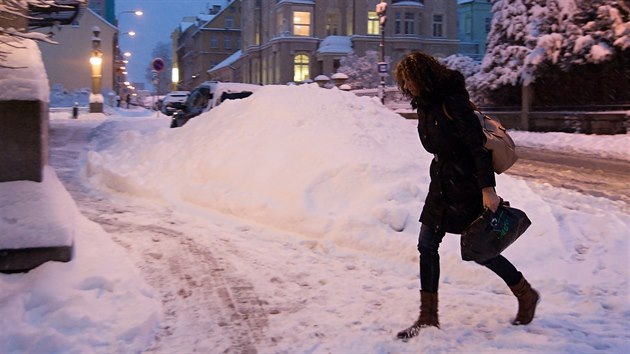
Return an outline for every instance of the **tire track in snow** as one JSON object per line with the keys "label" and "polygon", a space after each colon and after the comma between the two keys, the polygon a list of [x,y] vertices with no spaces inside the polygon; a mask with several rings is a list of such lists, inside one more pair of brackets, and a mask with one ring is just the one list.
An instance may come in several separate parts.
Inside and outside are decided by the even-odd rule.
{"label": "tire track in snow", "polygon": [[[215,225],[198,225],[194,227],[196,235],[187,235],[177,229],[178,225],[187,226],[180,229],[189,231],[191,227],[167,209],[116,201],[111,196],[97,194],[81,182],[79,169],[88,143],[90,131],[97,125],[76,123],[55,125],[51,132],[51,163],[83,214],[91,220],[100,224],[106,232],[110,233],[113,240],[126,249],[148,283],[158,291],[162,298],[164,313],[163,328],[156,334],[155,341],[147,351],[156,353],[191,352],[257,353],[256,344],[265,340],[265,330],[268,325],[266,303],[259,298],[252,284],[244,277],[239,275],[230,263],[214,254],[239,253],[225,238],[220,239],[211,235],[222,231]],[[202,244],[194,240],[199,236],[210,244]]]}

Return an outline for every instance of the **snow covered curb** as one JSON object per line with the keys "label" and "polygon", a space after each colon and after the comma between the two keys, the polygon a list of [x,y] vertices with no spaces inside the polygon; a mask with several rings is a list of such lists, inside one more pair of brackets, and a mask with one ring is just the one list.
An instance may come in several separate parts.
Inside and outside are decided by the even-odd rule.
{"label": "snow covered curb", "polygon": [[[0,275],[0,353],[49,353],[54,352],[77,353],[104,352],[139,352],[147,348],[160,322],[162,310],[159,296],[144,282],[122,248],[115,244],[100,226],[90,221],[79,213],[74,202],[68,198],[56,199],[61,202],[51,204],[51,208],[65,210],[51,219],[63,224],[74,232],[75,252],[74,259],[68,263],[48,262],[24,274]],[[40,186],[48,191],[45,195],[68,195],[50,167],[47,167],[45,180]],[[44,234],[50,218],[40,214],[34,216],[42,219],[43,223],[28,219],[29,225]],[[7,188],[21,189],[21,184],[28,184],[29,189],[34,182],[19,181],[0,184],[3,189],[2,196]],[[60,215],[69,216],[67,220],[59,220]],[[40,198],[27,197],[29,203]]]}
{"label": "snow covered curb", "polygon": [[[560,152],[575,153],[600,156],[608,158],[630,161],[630,134],[602,135],[592,135],[552,132],[541,133],[537,132],[510,131],[510,135],[518,146],[548,149]],[[623,147],[621,148],[612,148],[614,147]]]}

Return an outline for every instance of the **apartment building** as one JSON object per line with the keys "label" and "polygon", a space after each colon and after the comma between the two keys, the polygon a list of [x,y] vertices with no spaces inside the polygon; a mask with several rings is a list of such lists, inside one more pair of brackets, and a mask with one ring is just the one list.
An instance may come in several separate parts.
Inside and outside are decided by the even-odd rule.
{"label": "apartment building", "polygon": [[[240,69],[239,76],[242,82],[268,84],[285,84],[291,82],[299,83],[321,74],[330,75],[336,72],[341,58],[351,52],[363,57],[368,50],[380,51],[381,34],[379,20],[375,9],[379,0],[241,0],[242,43],[240,56],[231,66]],[[411,51],[420,50],[438,56],[447,56],[458,52],[457,25],[457,0],[396,0],[388,2],[384,44],[385,56],[395,63],[403,56]],[[210,76],[214,74],[210,68]]]}
{"label": "apartment building", "polygon": [[179,89],[189,90],[210,79],[207,71],[222,62],[241,48],[241,2],[230,0],[221,5],[213,5],[208,14],[201,14],[196,16],[184,18],[179,26],[172,34],[173,41],[177,43],[175,50],[173,67],[179,68]]}

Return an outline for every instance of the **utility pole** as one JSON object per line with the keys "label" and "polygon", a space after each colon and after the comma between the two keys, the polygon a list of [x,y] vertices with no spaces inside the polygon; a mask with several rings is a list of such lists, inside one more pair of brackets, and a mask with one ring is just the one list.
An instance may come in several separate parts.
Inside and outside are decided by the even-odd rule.
{"label": "utility pole", "polygon": [[381,53],[380,58],[380,62],[376,65],[378,65],[378,71],[380,78],[380,82],[378,95],[383,105],[385,101],[385,78],[387,74],[388,69],[388,65],[385,61],[385,26],[387,18],[386,19],[387,3],[385,0],[381,0],[381,2],[376,5],[376,10],[379,20],[381,35],[380,45],[379,43]]}

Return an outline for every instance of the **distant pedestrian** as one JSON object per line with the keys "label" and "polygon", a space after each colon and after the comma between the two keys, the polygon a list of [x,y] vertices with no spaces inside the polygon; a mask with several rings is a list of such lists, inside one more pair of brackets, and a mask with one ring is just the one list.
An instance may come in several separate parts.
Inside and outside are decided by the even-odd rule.
{"label": "distant pedestrian", "polygon": [[121,97],[118,95],[116,95],[115,98],[116,99],[117,107],[120,107],[121,103]]}
{"label": "distant pedestrian", "polygon": [[132,95],[128,94],[126,96],[125,102],[126,100],[126,105],[127,107],[125,108],[129,109],[130,108],[130,104],[131,96]]}
{"label": "distant pedestrian", "polygon": [[72,118],[74,119],[78,119],[79,109],[79,104],[78,102],[74,102],[74,104],[72,108]]}

